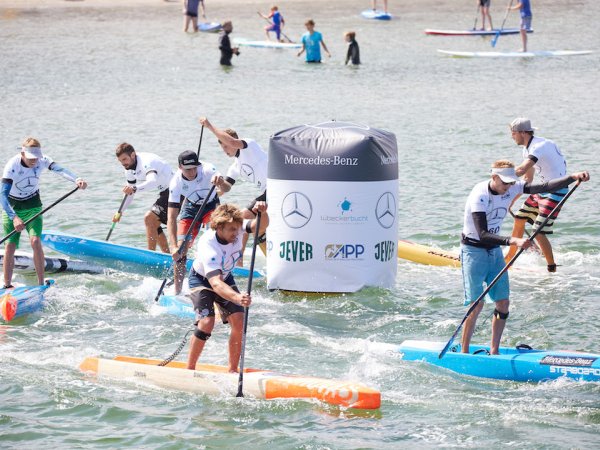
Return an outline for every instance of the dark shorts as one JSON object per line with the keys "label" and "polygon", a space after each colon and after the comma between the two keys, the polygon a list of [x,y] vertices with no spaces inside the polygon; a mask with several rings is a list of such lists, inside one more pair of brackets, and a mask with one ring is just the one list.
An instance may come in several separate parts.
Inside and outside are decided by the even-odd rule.
{"label": "dark shorts", "polygon": [[483,7],[488,7],[489,9],[491,1],[491,0],[480,0],[480,6]]}
{"label": "dark shorts", "polygon": [[247,208],[249,211],[253,211],[252,210],[258,201],[266,201],[267,196],[266,193],[266,189],[262,194],[257,197],[246,206],[246,210]]}
{"label": "dark shorts", "polygon": [[152,204],[151,210],[154,214],[158,216],[161,223],[166,225],[167,223],[168,198],[169,194],[169,189],[166,189],[160,193],[159,197],[153,205]]}
{"label": "dark shorts", "polygon": [[[214,305],[216,304],[219,309],[223,324],[228,323],[228,317],[232,314],[245,311],[243,307],[230,301],[224,299],[219,296],[213,291],[206,287],[208,280],[197,273],[192,269],[189,276],[189,284],[192,291],[191,298],[196,316],[194,322],[195,326],[203,317],[215,317]],[[239,292],[231,273],[224,281],[236,291]]]}

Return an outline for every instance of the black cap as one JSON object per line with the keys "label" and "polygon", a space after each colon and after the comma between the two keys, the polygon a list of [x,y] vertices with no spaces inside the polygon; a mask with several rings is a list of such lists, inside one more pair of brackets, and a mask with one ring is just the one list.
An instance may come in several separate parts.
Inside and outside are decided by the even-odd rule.
{"label": "black cap", "polygon": [[193,151],[184,151],[179,155],[178,159],[179,165],[186,167],[184,168],[190,168],[186,166],[199,166],[200,164],[197,154]]}

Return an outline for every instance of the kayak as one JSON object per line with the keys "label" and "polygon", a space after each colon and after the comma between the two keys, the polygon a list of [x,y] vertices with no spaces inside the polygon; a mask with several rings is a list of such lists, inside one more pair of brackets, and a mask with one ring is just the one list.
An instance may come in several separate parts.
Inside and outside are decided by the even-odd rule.
{"label": "kayak", "polygon": [[489,346],[477,345],[471,345],[469,354],[460,353],[460,344],[453,345],[441,360],[438,356],[446,344],[442,342],[436,342],[413,340],[406,340],[397,349],[402,360],[413,361],[421,361],[465,375],[486,378],[527,382],[538,382],[566,378],[579,381],[600,381],[600,354],[596,354],[571,351],[537,350],[525,345],[520,345],[514,348],[500,347],[500,355],[489,355]]}
{"label": "kayak", "polygon": [[[79,366],[82,371],[104,377],[123,380],[134,380],[147,384],[175,390],[212,395],[228,395],[235,396],[237,392],[239,373],[229,373],[227,367],[207,364],[197,364],[196,370],[187,370],[184,362],[171,362],[165,366],[159,366],[160,360],[122,356],[118,356],[113,359],[106,359],[88,356]],[[381,402],[381,395],[379,391],[358,382],[281,374],[271,371],[252,369],[244,369],[243,392],[245,396],[250,396],[260,399],[279,399],[284,398],[313,399],[340,406],[361,409],[379,409]]]}
{"label": "kayak", "polygon": [[[499,34],[504,35],[520,34],[520,28],[505,28],[504,29],[484,30],[454,30],[432,29],[424,29],[425,34],[431,35],[448,36],[480,36],[495,35]],[[533,33],[533,29],[529,29],[531,30],[527,30],[528,33]]]}
{"label": "kayak", "polygon": [[426,265],[441,266],[448,266],[457,268],[461,266],[458,254],[440,249],[426,246],[403,240],[399,240],[397,253],[399,258]]}
{"label": "kayak", "polygon": [[[46,255],[44,270],[51,273],[66,272],[102,273],[105,269],[97,265],[84,261],[67,259],[55,257],[47,257]],[[35,271],[33,256],[26,254],[16,254],[14,260],[14,269],[21,271]],[[0,254],[0,266],[3,266],[4,256]]]}
{"label": "kayak", "polygon": [[222,25],[220,23],[216,22],[204,22],[202,23],[198,23],[198,30],[202,32],[214,32],[212,33],[218,32],[222,29]]}
{"label": "kayak", "polygon": [[438,50],[438,52],[449,56],[467,58],[521,58],[544,57],[555,57],[574,56],[591,54],[593,52],[589,50],[577,51],[562,50],[550,51],[518,52],[499,52],[487,51],[475,52],[453,51]]}
{"label": "kayak", "polygon": [[5,321],[8,322],[14,319],[39,310],[44,306],[44,294],[47,289],[54,284],[54,280],[46,280],[46,285],[28,286],[23,286],[7,289],[0,289],[0,314]]}
{"label": "kayak", "polygon": [[[161,295],[158,301],[158,305],[165,308],[166,312],[180,317],[187,318],[195,318],[195,314],[193,306],[191,300],[188,296],[184,295]],[[219,309],[215,308],[215,312]]]}
{"label": "kayak", "polygon": [[[71,235],[56,231],[42,231],[42,245],[69,256],[93,261],[111,268],[128,272],[163,276],[172,263],[172,255],[163,253],[110,242]],[[248,268],[236,267],[233,271],[234,276],[246,277],[250,274]],[[262,272],[255,270],[253,276],[257,278],[264,276]],[[187,270],[191,268],[193,260],[188,257]]]}
{"label": "kayak", "polygon": [[392,19],[392,15],[383,11],[379,10],[367,9],[369,10],[362,11],[361,13],[362,17],[366,19],[385,20],[390,20]]}
{"label": "kayak", "polygon": [[302,44],[298,43],[281,42],[273,41],[258,41],[240,40],[236,42],[238,46],[242,46],[260,48],[267,48],[290,49],[298,49],[302,47]]}

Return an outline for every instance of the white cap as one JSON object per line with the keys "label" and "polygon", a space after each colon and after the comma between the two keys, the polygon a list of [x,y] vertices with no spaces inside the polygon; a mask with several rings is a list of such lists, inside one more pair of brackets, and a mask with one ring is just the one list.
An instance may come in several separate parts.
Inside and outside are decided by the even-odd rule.
{"label": "white cap", "polygon": [[492,174],[498,175],[503,182],[508,183],[513,183],[518,181],[519,179],[517,175],[514,167],[505,167],[503,168],[492,168]]}
{"label": "white cap", "polygon": [[22,147],[21,149],[27,159],[38,159],[42,158],[42,151],[40,147]]}

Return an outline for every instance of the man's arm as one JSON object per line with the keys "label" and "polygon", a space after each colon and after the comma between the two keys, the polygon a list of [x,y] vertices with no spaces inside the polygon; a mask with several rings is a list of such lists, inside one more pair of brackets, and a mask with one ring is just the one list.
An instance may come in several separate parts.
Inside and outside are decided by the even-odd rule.
{"label": "man's arm", "polygon": [[179,207],[169,206],[167,214],[167,234],[169,238],[169,244],[170,248],[176,251],[178,247],[177,242],[178,244],[177,235],[177,217],[180,211]]}
{"label": "man's arm", "polygon": [[[527,158],[519,165],[515,168],[515,169],[517,176],[525,176],[527,179],[527,173],[531,171],[532,170],[534,166],[536,161],[535,161],[531,159]],[[525,179],[527,180],[525,181],[531,181],[529,180]]]}
{"label": "man's arm", "polygon": [[245,307],[250,306],[251,302],[251,298],[249,294],[236,292],[233,288],[223,281],[221,277],[221,273],[211,276],[208,280],[212,288],[217,295],[224,299]]}
{"label": "man's arm", "polygon": [[235,147],[236,149],[240,149],[244,148],[244,141],[235,138],[231,136],[224,131],[220,129],[213,126],[206,117],[201,117],[199,120],[200,124],[204,126],[210,130],[216,136],[218,140],[226,144],[227,145]]}

